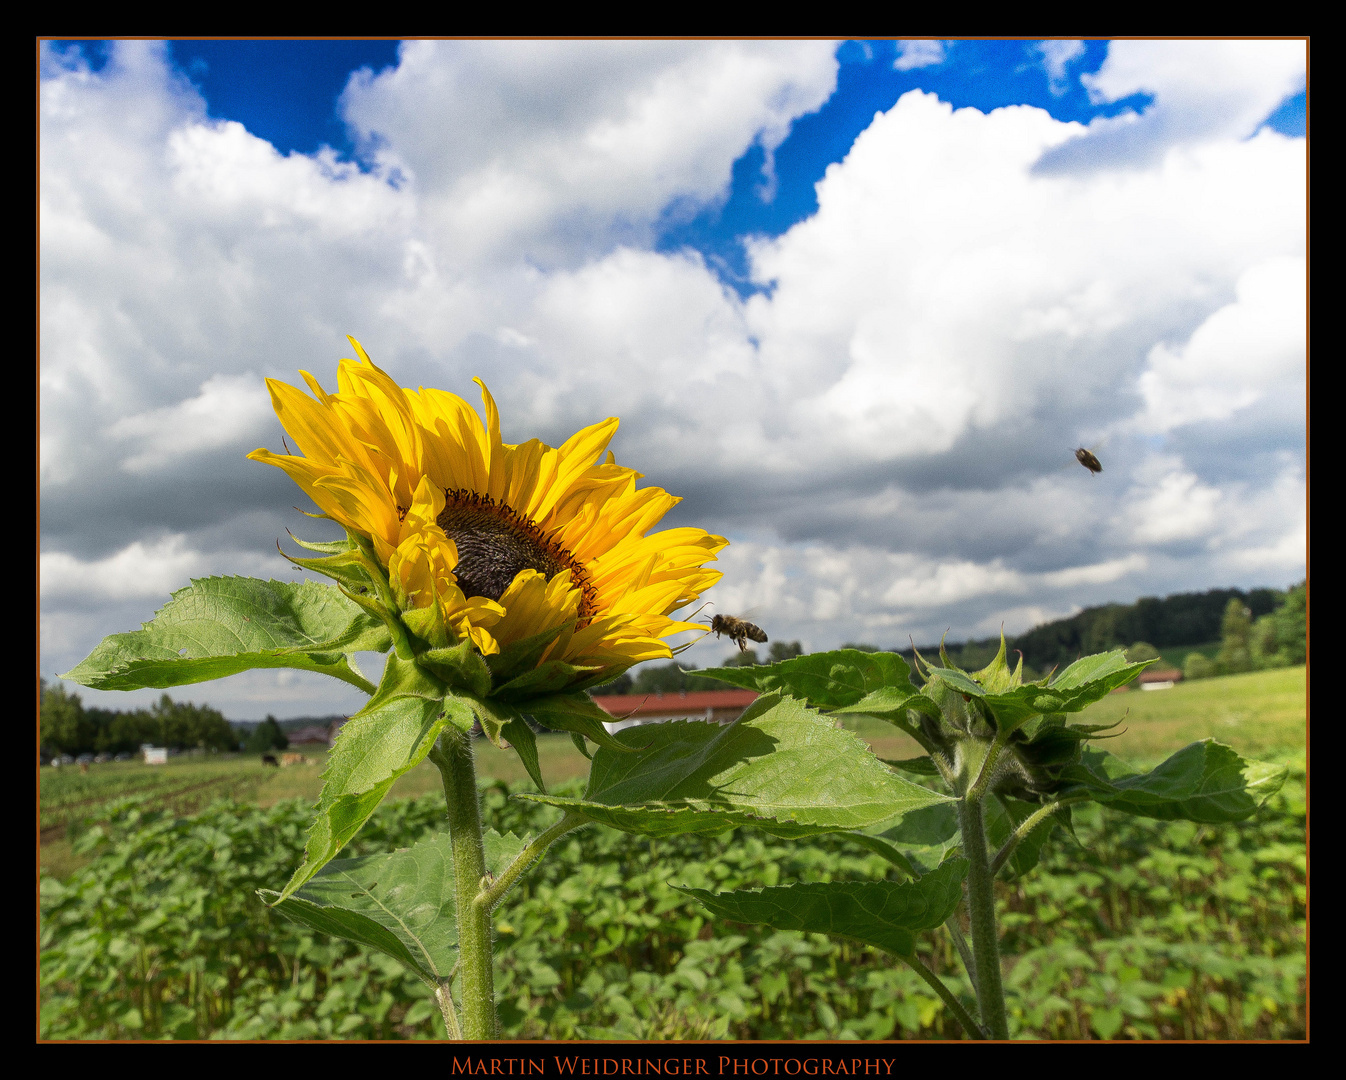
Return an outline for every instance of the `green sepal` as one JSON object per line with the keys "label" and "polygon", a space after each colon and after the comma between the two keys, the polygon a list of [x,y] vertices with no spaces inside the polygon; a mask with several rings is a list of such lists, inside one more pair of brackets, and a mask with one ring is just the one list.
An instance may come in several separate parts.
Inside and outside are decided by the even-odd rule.
{"label": "green sepal", "polygon": [[1109,752],[1092,747],[1083,752],[1081,763],[1064,769],[1060,794],[1087,794],[1093,799],[1121,812],[1164,820],[1185,819],[1202,823],[1219,824],[1242,820],[1252,815],[1264,801],[1281,788],[1287,774],[1287,766],[1246,760],[1228,746],[1209,738],[1185,747],[1147,773],[1138,773]]}
{"label": "green sepal", "polygon": [[[910,667],[901,655],[890,653],[870,653],[848,649],[809,654],[769,665],[708,669],[695,674],[761,692],[784,691],[816,708],[834,710],[854,705],[869,695],[883,689],[895,690],[910,696],[917,693],[910,680]],[[882,701],[895,701],[896,696],[886,695]]]}
{"label": "green sepal", "polygon": [[491,690],[491,671],[469,639],[465,639],[455,645],[443,648],[433,648],[418,655],[418,661],[450,686],[481,698],[487,697]]}
{"label": "green sepal", "polygon": [[586,741],[583,736],[576,732],[571,732],[570,736],[578,751],[587,759],[592,760],[592,755],[589,750]]}
{"label": "green sepal", "polygon": [[592,682],[592,676],[603,669],[590,666],[581,666],[558,660],[548,660],[535,667],[520,674],[495,689],[492,696],[515,702],[522,702],[532,698],[554,695],[579,688],[586,682]]}
{"label": "green sepal", "polygon": [[[1042,820],[1016,846],[999,874],[1007,880],[1012,880],[1029,872],[1038,864],[1041,851],[1058,825],[1070,830],[1071,812],[1067,805]],[[1039,805],[1002,795],[984,801],[987,839],[993,856],[1009,838],[1015,829],[1034,813],[1041,809]]]}
{"label": "green sepal", "polygon": [[280,894],[282,899],[291,896],[333,858],[367,820],[391,788],[396,779],[422,762],[447,724],[470,731],[473,714],[452,696],[446,697],[447,688],[417,664],[394,655],[389,656],[379,688],[366,706],[343,725],[329,753],[315,819],[308,834],[305,859]]}
{"label": "green sepal", "polygon": [[[424,837],[409,849],[353,859],[331,861],[297,892],[285,898],[271,890],[257,890],[263,901],[290,919],[313,930],[370,947],[397,960],[432,987],[437,987],[451,974],[458,952],[453,860],[449,833],[435,832]],[[486,866],[494,874],[504,871],[525,847],[529,839],[487,830],[484,836]]]}
{"label": "green sepal", "polygon": [[[287,529],[287,533],[294,542],[306,549],[330,555],[337,555],[358,549],[358,545],[353,541],[351,532],[346,529],[347,535],[345,539],[336,541],[313,542],[300,539]],[[311,515],[325,517],[327,515]]]}
{"label": "green sepal", "polygon": [[517,676],[537,668],[546,650],[566,628],[565,624],[548,629],[541,633],[506,646],[498,653],[485,657],[485,661],[490,669],[494,686],[503,686]]}
{"label": "green sepal", "polygon": [[523,717],[519,716],[511,720],[503,729],[503,736],[515,750],[530,776],[541,793],[547,793],[541,772],[535,735]]}
{"label": "green sepal", "polygon": [[215,577],[195,580],[173,593],[169,602],[140,630],[107,637],[63,678],[97,689],[122,690],[171,687],[218,679],[256,668],[293,668],[331,675],[371,693],[375,686],[352,669],[346,654],[361,651],[387,651],[391,643],[384,627],[364,613],[335,587],[315,582],[279,582],[240,577]]}
{"label": "green sepal", "polygon": [[1035,716],[1058,713],[1078,712],[1130,681],[1154,661],[1129,664],[1122,649],[1109,653],[1083,658],[1070,666],[1048,685],[1033,684],[1021,685],[1003,692],[991,692],[970,676],[956,668],[931,668],[931,678],[939,680],[966,699],[978,700],[990,713],[998,730],[1007,732],[1016,730]]}
{"label": "green sepal", "polygon": [[673,886],[697,900],[716,915],[735,922],[766,925],[778,930],[818,933],[850,939],[902,957],[914,957],[917,932],[938,928],[956,909],[962,895],[961,883],[968,870],[967,859],[953,858],[913,882],[842,882],[812,883],[721,893],[679,886]]}
{"label": "green sepal", "polygon": [[564,693],[529,701],[525,708],[540,723],[549,728],[581,735],[601,747],[622,754],[632,753],[633,747],[618,740],[606,729],[605,724],[613,719],[584,692]]}
{"label": "green sepal", "polygon": [[461,699],[472,711],[488,739],[496,746],[503,749],[504,731],[510,724],[521,716],[520,712],[508,703],[488,698],[470,697],[464,694]]}
{"label": "green sepal", "polygon": [[1011,670],[1007,662],[1007,647],[1002,628],[998,652],[991,662],[984,668],[971,674],[974,680],[991,693],[1001,693],[1011,691],[1021,686],[1023,682],[1022,677],[1023,662],[1021,654],[1017,669]]}
{"label": "green sepal", "polygon": [[437,603],[432,603],[422,608],[408,607],[403,609],[399,617],[406,628],[423,642],[430,646],[430,651],[442,651],[448,649],[452,635],[444,619],[442,607]]}
{"label": "green sepal", "polygon": [[790,696],[764,694],[731,725],[692,721],[670,722],[625,729],[615,736],[627,752],[618,754],[603,746],[594,754],[588,787],[582,799],[521,795],[575,812],[595,821],[638,834],[660,836],[691,832],[716,833],[749,824],[776,835],[793,837],[872,828],[924,807],[953,800],[896,775],[881,763],[861,739]]}

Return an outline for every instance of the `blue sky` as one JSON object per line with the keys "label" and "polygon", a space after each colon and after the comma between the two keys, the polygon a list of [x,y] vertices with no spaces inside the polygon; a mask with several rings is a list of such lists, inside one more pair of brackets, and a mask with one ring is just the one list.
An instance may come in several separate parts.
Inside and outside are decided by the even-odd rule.
{"label": "blue sky", "polygon": [[[689,219],[677,204],[669,207],[655,245],[661,252],[690,247],[702,253],[724,282],[745,296],[762,288],[749,279],[740,236],[778,236],[817,210],[815,187],[829,164],[843,160],[857,136],[910,89],[932,91],[954,106],[988,110],[1025,103],[1045,110],[1058,120],[1085,123],[1147,106],[1151,96],[1142,92],[1113,101],[1093,102],[1078,76],[1095,73],[1107,57],[1107,41],[1078,42],[1078,53],[1062,60],[1062,75],[1054,79],[1045,66],[1042,41],[925,42],[930,55],[909,48],[910,59],[898,68],[903,50],[896,41],[847,41],[837,47],[837,88],[819,110],[798,117],[771,156],[772,185],[766,177],[767,153],[757,142],[734,161],[730,188],[725,202],[701,208]],[[312,154],[326,144],[357,163],[364,159],[336,108],[352,72],[362,67],[377,72],[397,65],[397,41],[184,41],[171,42],[172,64],[200,90],[211,118],[237,121],[284,153]],[[1289,136],[1306,134],[1306,92],[1290,95],[1265,119],[1268,126]],[[106,44],[97,42],[80,45],[95,71],[106,62]]]}
{"label": "blue sky", "polygon": [[[187,578],[225,572],[288,577],[274,540],[305,528],[289,481],[244,459],[249,449],[280,444],[262,380],[296,381],[301,366],[330,387],[349,332],[406,386],[439,386],[473,399],[472,375],[483,376],[501,404],[507,438],[558,441],[604,415],[621,416],[616,455],[683,499],[665,525],[697,524],[731,539],[711,600],[811,649],[1017,632],[1089,604],[1220,586],[1289,585],[1305,564],[1305,47],[1303,42],[189,42],[46,43],[42,59],[42,671],[67,670],[105,634],[138,626]],[[233,718],[334,711],[356,704],[304,675],[260,671],[202,689]],[[684,657],[707,666],[729,647],[708,639]],[[1087,474],[1069,451],[1096,448],[1106,471]],[[87,694],[99,704],[123,708],[136,695]]]}

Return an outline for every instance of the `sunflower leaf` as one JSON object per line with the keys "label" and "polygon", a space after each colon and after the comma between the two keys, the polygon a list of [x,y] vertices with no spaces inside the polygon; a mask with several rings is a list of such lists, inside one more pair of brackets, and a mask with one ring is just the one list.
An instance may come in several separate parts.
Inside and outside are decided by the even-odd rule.
{"label": "sunflower leaf", "polygon": [[724,725],[696,721],[672,722],[628,728],[615,736],[627,752],[614,753],[605,745],[595,754],[584,798],[521,795],[579,812],[590,819],[627,831],[657,836],[688,832],[714,833],[748,824],[785,837],[870,828],[921,808],[953,801],[895,774],[877,759],[863,741],[795,699],[777,694],[762,695],[735,723]]}
{"label": "sunflower leaf", "polygon": [[889,653],[870,653],[848,649],[809,654],[770,665],[708,669],[695,674],[763,692],[784,691],[816,708],[833,709],[853,705],[880,690],[899,691],[899,695],[885,694],[881,700],[888,702],[918,693],[910,680],[910,667],[900,655]]}
{"label": "sunflower leaf", "polygon": [[1286,766],[1246,760],[1228,746],[1208,738],[1185,747],[1147,773],[1137,773],[1115,756],[1098,748],[1086,748],[1079,764],[1066,767],[1061,776],[1066,785],[1058,794],[1082,793],[1121,812],[1164,820],[1184,819],[1204,823],[1227,823],[1249,818],[1266,799],[1279,790],[1287,774]]}
{"label": "sunflower leaf", "polygon": [[289,583],[240,577],[214,577],[196,580],[173,594],[171,600],[141,630],[107,636],[88,657],[62,677],[96,689],[124,690],[178,686],[221,678],[255,668],[294,668],[332,675],[372,693],[375,687],[352,670],[344,654],[362,651],[387,651],[392,643],[386,628],[332,586],[314,582]]}
{"label": "sunflower leaf", "polygon": [[472,711],[459,699],[445,695],[446,688],[413,661],[405,661],[394,654],[389,658],[376,694],[363,709],[343,725],[328,757],[314,823],[308,835],[305,860],[281,893],[281,900],[292,895],[330,861],[359,830],[388,793],[396,779],[423,761],[442,730],[450,724],[465,732],[472,727]]}
{"label": "sunflower leaf", "polygon": [[679,886],[674,887],[699,901],[717,916],[737,922],[767,925],[778,930],[810,932],[843,937],[904,957],[913,956],[917,932],[938,927],[955,911],[962,894],[961,884],[969,869],[966,859],[952,858],[914,882],[900,884],[888,881],[811,883],[720,893]]}
{"label": "sunflower leaf", "polygon": [[[292,920],[311,929],[361,944],[393,957],[433,987],[449,976],[457,957],[458,945],[452,851],[447,831],[428,834],[410,848],[356,859],[332,860],[298,891],[287,897],[268,889],[257,891],[262,900]],[[501,873],[527,845],[527,839],[488,830],[484,836],[487,867],[493,873]]]}

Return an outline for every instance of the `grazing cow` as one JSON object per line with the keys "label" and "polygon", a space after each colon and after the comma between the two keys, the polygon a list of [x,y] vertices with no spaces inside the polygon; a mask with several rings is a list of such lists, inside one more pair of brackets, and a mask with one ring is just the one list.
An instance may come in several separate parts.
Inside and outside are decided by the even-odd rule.
{"label": "grazing cow", "polygon": [[264,754],[261,759],[263,764],[272,766],[279,767],[279,763],[274,755],[270,754]]}
{"label": "grazing cow", "polygon": [[308,764],[307,758],[302,753],[284,753],[280,760],[280,766],[285,767],[292,765]]}

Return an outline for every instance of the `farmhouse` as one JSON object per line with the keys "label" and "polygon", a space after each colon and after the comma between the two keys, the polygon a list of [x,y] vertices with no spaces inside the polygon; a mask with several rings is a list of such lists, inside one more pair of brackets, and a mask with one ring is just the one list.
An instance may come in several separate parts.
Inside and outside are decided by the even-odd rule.
{"label": "farmhouse", "polygon": [[1142,690],[1157,690],[1170,688],[1183,679],[1182,671],[1174,669],[1150,669],[1140,674],[1136,681]]}
{"label": "farmhouse", "polygon": [[708,691],[682,691],[677,693],[638,695],[595,695],[594,701],[616,719],[604,725],[613,733],[628,727],[671,720],[692,719],[727,724],[738,718],[758,695],[755,691],[739,689]]}
{"label": "farmhouse", "polygon": [[288,734],[288,741],[291,746],[309,745],[314,746],[329,747],[339,725],[334,723],[326,726],[320,726],[316,725],[302,728]]}

